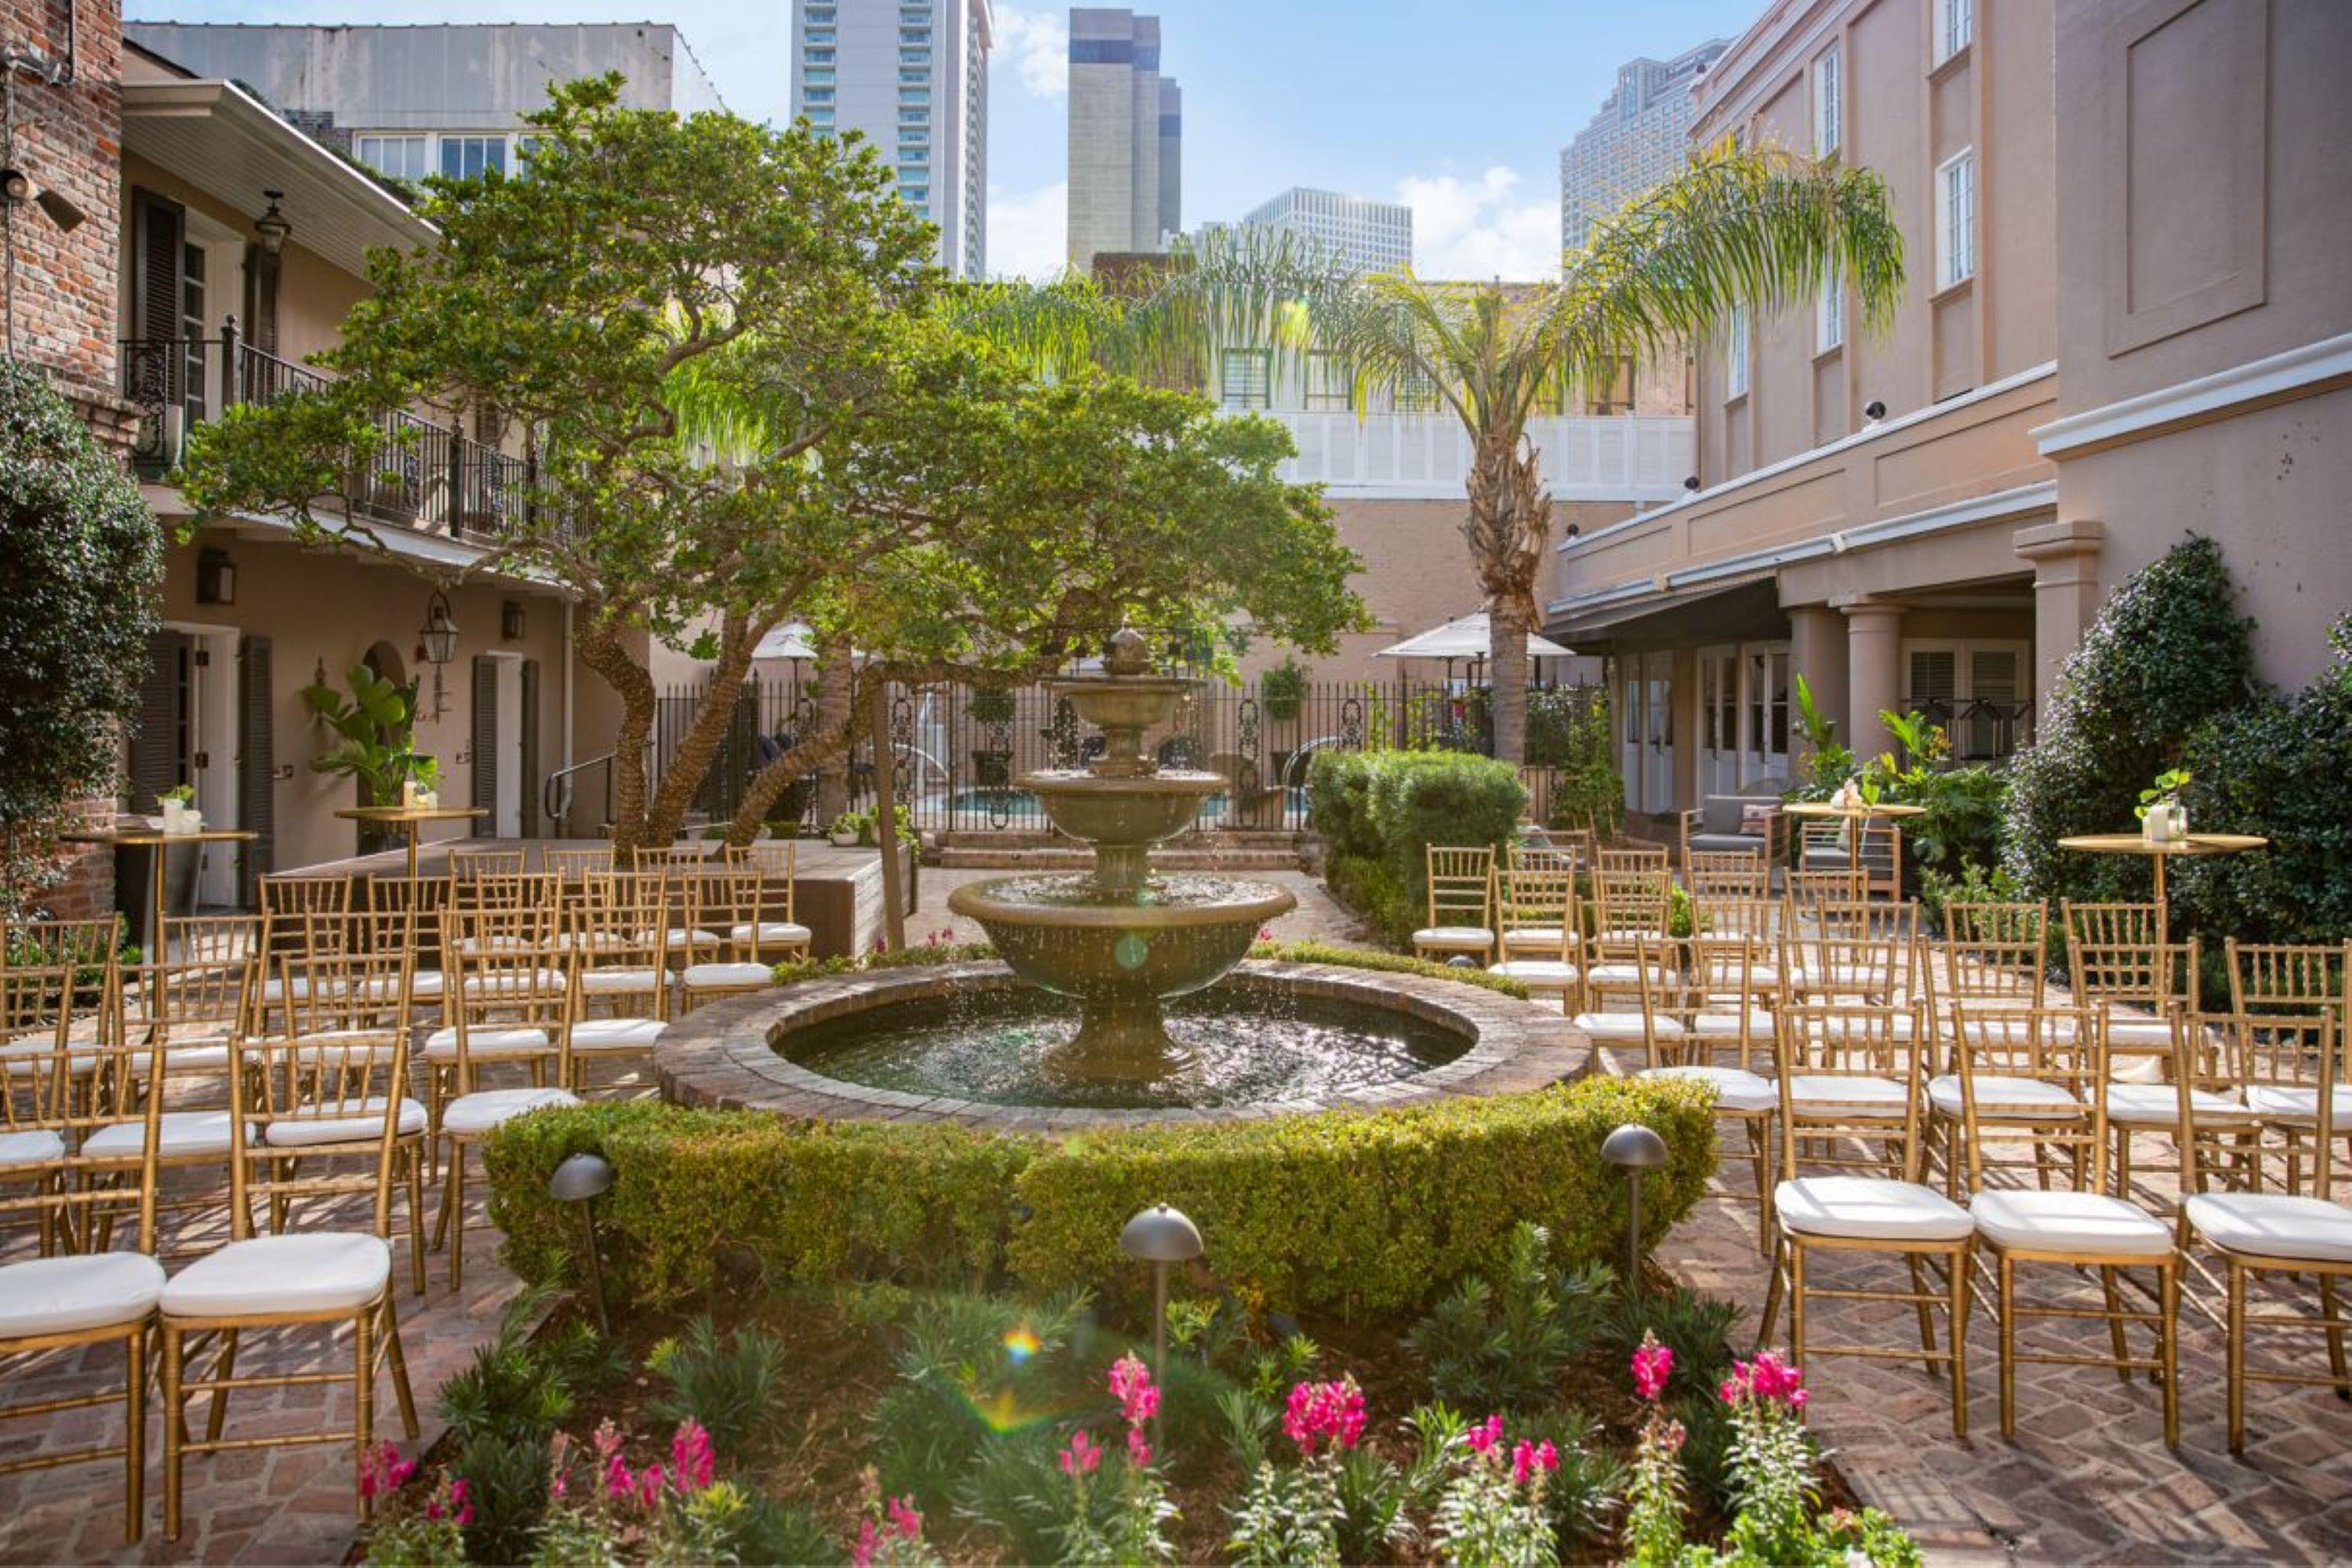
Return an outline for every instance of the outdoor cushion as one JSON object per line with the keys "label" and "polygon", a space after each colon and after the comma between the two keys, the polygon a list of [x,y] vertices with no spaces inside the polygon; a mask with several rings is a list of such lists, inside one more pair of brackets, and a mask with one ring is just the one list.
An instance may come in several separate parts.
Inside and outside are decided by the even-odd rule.
{"label": "outdoor cushion", "polygon": [[57,1131],[42,1128],[0,1134],[0,1170],[43,1164],[63,1159],[66,1152],[65,1141]]}
{"label": "outdoor cushion", "polygon": [[2352,1261],[2352,1210],[2330,1200],[2273,1193],[2225,1193],[2189,1195],[2182,1207],[2193,1229],[2220,1250],[2238,1254],[2329,1261]]}
{"label": "outdoor cushion", "polygon": [[773,966],[758,963],[706,963],[689,965],[683,973],[682,983],[688,989],[752,987],[772,984],[774,978]]}
{"label": "outdoor cushion", "polygon": [[660,969],[630,967],[589,968],[583,973],[582,981],[583,992],[589,995],[649,993],[661,990],[666,983],[666,972]]}
{"label": "outdoor cushion", "polygon": [[1779,815],[1779,807],[1772,804],[1748,804],[1741,808],[1738,831],[1745,835],[1750,835],[1761,838],[1769,834],[1770,825]]}
{"label": "outdoor cushion", "polygon": [[[1633,962],[1607,962],[1591,965],[1586,978],[1595,985],[1632,988],[1639,986],[1643,979],[1642,966]],[[1663,981],[1664,970],[1653,964],[1649,970],[1652,982]]]}
{"label": "outdoor cushion", "polygon": [[524,1113],[545,1108],[575,1106],[581,1103],[576,1095],[558,1088],[516,1088],[475,1092],[460,1096],[444,1106],[441,1125],[443,1132],[458,1136],[478,1134]]}
{"label": "outdoor cushion", "polygon": [[1420,929],[1413,933],[1412,942],[1415,947],[1433,947],[1469,951],[1491,948],[1495,942],[1494,931],[1486,928],[1444,926]]}
{"label": "outdoor cushion", "polygon": [[1505,948],[1523,948],[1558,952],[1563,949],[1566,932],[1559,927],[1519,927],[1504,929],[1502,938]]}
{"label": "outdoor cushion", "polygon": [[1879,1076],[1799,1073],[1788,1078],[1790,1100],[1800,1108],[1858,1110],[1875,1114],[1899,1113],[1906,1101],[1906,1092],[1902,1085]]}
{"label": "outdoor cushion", "polygon": [[26,1338],[137,1324],[150,1315],[165,1286],[165,1270],[152,1257],[134,1252],[109,1252],[26,1259],[0,1266],[0,1338]]}
{"label": "outdoor cushion", "polygon": [[541,968],[526,973],[509,970],[467,974],[463,983],[464,994],[469,996],[516,994],[552,995],[562,990],[566,980],[562,971]]}
{"label": "outdoor cushion", "polygon": [[1979,1235],[1998,1246],[2019,1248],[2146,1257],[2169,1254],[2173,1245],[2170,1227],[2131,1204],[2104,1194],[2072,1191],[2028,1189],[1990,1189],[1977,1194],[1969,1206]]}
{"label": "outdoor cushion", "polygon": [[[2020,1076],[1979,1073],[1974,1079],[1979,1115],[2014,1120],[2066,1121],[2079,1117],[2084,1110],[2079,1098],[2063,1087]],[[1932,1077],[1927,1089],[1933,1109],[1956,1119],[1964,1114],[1963,1082],[1957,1073]]]}
{"label": "outdoor cushion", "polygon": [[[2175,1127],[2180,1115],[2177,1085],[2156,1083],[2110,1083],[2105,1091],[2106,1112],[2112,1123],[2132,1126]],[[2244,1104],[2220,1093],[2191,1089],[2198,1117],[2243,1121],[2251,1115]]]}
{"label": "outdoor cushion", "polygon": [[1762,848],[1764,841],[1760,836],[1731,831],[1720,832],[1710,830],[1691,835],[1686,843],[1692,851],[1703,853],[1756,853]]}
{"label": "outdoor cushion", "polygon": [[263,1237],[231,1242],[197,1260],[164,1285],[159,1305],[165,1318],[218,1318],[360,1311],[379,1299],[388,1284],[392,1264],[391,1245],[381,1237],[359,1233],[313,1232]]}
{"label": "outdoor cushion", "polygon": [[698,928],[672,928],[666,931],[648,931],[643,934],[643,942],[658,945],[666,952],[683,950],[691,947],[710,947],[719,945],[720,939],[715,932]]}
{"label": "outdoor cushion", "polygon": [[573,1024],[570,1041],[575,1052],[650,1050],[668,1026],[662,1020],[630,1017],[583,1019]]}
{"label": "outdoor cushion", "polygon": [[[383,1096],[370,1096],[357,1101],[295,1110],[272,1121],[265,1132],[265,1142],[275,1147],[307,1147],[381,1140],[384,1125],[385,1100]],[[425,1132],[428,1120],[424,1105],[404,1096],[399,1110],[396,1136],[413,1136]]]}
{"label": "outdoor cushion", "polygon": [[1565,991],[1573,987],[1579,981],[1579,971],[1576,965],[1555,960],[1513,960],[1489,966],[1487,973],[1517,980],[1534,991]]}
{"label": "outdoor cushion", "polygon": [[[161,1116],[159,1153],[164,1157],[226,1155],[231,1152],[234,1123],[226,1111],[165,1111]],[[136,1158],[145,1147],[145,1127],[142,1120],[110,1123],[93,1131],[83,1142],[82,1153],[97,1158]]]}
{"label": "outdoor cushion", "polygon": [[2107,1038],[2109,1046],[2134,1048],[2169,1049],[2174,1045],[2173,1026],[2169,1022],[2134,1016],[2111,1016],[2107,1024]]}
{"label": "outdoor cushion", "polygon": [[[1692,1034],[1735,1040],[1739,1036],[1742,1026],[1741,1014],[1736,1009],[1723,1008],[1701,1012],[1691,1017],[1690,1027]],[[1751,1040],[1771,1038],[1776,1026],[1776,1016],[1769,1009],[1751,1008],[1747,1011],[1746,1026]]]}
{"label": "outdoor cushion", "polygon": [[1774,1191],[1774,1209],[1782,1226],[1790,1233],[1856,1239],[1926,1242],[1957,1241],[1967,1237],[1975,1226],[1969,1213],[1927,1185],[1886,1178],[1849,1175],[1827,1175],[1782,1181]]}
{"label": "outdoor cushion", "polygon": [[[783,921],[762,921],[756,928],[756,940],[762,944],[773,943],[783,944],[810,942],[814,940],[811,929],[796,922]],[[753,926],[746,921],[732,926],[729,933],[730,942],[740,944],[753,942],[755,933]]]}
{"label": "outdoor cushion", "polygon": [[[552,1048],[549,1033],[543,1028],[514,1026],[469,1027],[467,1037],[467,1049],[469,1058],[524,1057],[547,1053]],[[425,1054],[429,1060],[454,1060],[457,1053],[457,1029],[452,1025],[435,1030],[426,1039]]]}
{"label": "outdoor cushion", "polygon": [[1733,795],[1708,795],[1703,798],[1700,812],[1701,826],[1706,834],[1720,836],[1738,836],[1743,815],[1749,802],[1743,797]]}
{"label": "outdoor cushion", "polygon": [[[2318,1103],[2316,1087],[2299,1087],[2256,1083],[2246,1089],[2246,1104],[2257,1114],[2271,1120],[2304,1122],[2315,1121]],[[2336,1084],[2331,1093],[2331,1120],[2338,1132],[2352,1134],[2352,1085]]]}
{"label": "outdoor cushion", "polygon": [[[1643,1013],[1589,1012],[1575,1015],[1571,1026],[1596,1038],[1641,1040],[1648,1037]],[[1681,1024],[1670,1017],[1660,1017],[1655,1022],[1655,1032],[1661,1037],[1679,1037],[1684,1031]]]}
{"label": "outdoor cushion", "polygon": [[1772,1082],[1754,1073],[1733,1068],[1691,1065],[1646,1069],[1637,1076],[1646,1079],[1693,1080],[1709,1083],[1717,1091],[1717,1108],[1726,1111],[1753,1113],[1777,1110],[1778,1097]]}

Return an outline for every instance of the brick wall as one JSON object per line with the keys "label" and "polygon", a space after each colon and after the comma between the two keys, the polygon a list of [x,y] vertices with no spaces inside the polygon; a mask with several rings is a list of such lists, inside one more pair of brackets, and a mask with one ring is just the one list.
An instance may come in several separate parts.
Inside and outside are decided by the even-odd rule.
{"label": "brick wall", "polygon": [[[0,245],[13,258],[13,356],[45,367],[103,438],[127,448],[131,430],[129,411],[117,397],[117,303],[121,249],[120,228],[121,27],[120,0],[0,0],[0,45],[13,56],[30,53],[35,71],[62,65],[68,52],[68,19],[73,17],[74,81],[54,86],[19,70],[14,74],[18,135],[9,163],[79,207],[84,220],[68,233],[36,205],[0,209]],[[71,853],[63,883],[40,898],[52,913],[69,918],[100,913],[113,906],[112,852],[100,848]],[[100,819],[111,816],[112,799],[84,802],[88,815]]]}

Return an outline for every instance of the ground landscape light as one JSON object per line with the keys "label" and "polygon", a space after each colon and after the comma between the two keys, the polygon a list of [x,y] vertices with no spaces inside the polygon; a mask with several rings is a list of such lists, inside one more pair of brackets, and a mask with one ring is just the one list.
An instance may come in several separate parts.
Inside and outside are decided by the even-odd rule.
{"label": "ground landscape light", "polygon": [[601,1332],[609,1336],[609,1321],[602,1282],[597,1232],[594,1215],[594,1200],[613,1188],[616,1175],[610,1163],[596,1153],[582,1151],[562,1161],[549,1178],[548,1192],[559,1203],[576,1203],[581,1206],[585,1244],[584,1259],[592,1302]]}
{"label": "ground landscape light", "polygon": [[[1171,1264],[1189,1262],[1203,1255],[1203,1243],[1197,1226],[1183,1213],[1165,1205],[1156,1205],[1135,1215],[1123,1227],[1119,1240],[1121,1251],[1130,1258],[1154,1265],[1154,1352],[1152,1373],[1155,1384],[1164,1383],[1168,1268]],[[1154,1411],[1152,1442],[1155,1451],[1164,1448],[1160,1415]]]}
{"label": "ground landscape light", "polygon": [[1626,1265],[1622,1284],[1629,1296],[1636,1292],[1640,1273],[1641,1247],[1640,1196],[1643,1172],[1664,1165],[1670,1152],[1663,1138],[1649,1127],[1636,1123],[1619,1126],[1605,1138],[1601,1152],[1603,1162],[1625,1170],[1628,1177],[1628,1223]]}

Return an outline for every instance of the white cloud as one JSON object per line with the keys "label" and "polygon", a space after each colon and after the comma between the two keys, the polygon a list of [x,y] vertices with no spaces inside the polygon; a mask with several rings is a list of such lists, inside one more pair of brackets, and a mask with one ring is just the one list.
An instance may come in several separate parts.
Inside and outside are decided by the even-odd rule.
{"label": "white cloud", "polygon": [[1560,253],[1559,207],[1549,195],[1529,200],[1521,190],[1521,176],[1513,169],[1496,165],[1474,182],[1453,175],[1411,176],[1399,183],[1397,198],[1413,210],[1414,268],[1419,276],[1433,279],[1482,280],[1496,278],[1517,281],[1549,279],[1558,276]]}
{"label": "white cloud", "polygon": [[987,259],[989,274],[1047,281],[1060,275],[1066,267],[1067,183],[1059,182],[1020,195],[994,185],[990,188],[987,230]]}
{"label": "white cloud", "polygon": [[1061,13],[1021,10],[1006,7],[992,12],[993,52],[999,62],[1011,65],[1025,90],[1041,98],[1061,98],[1066,95],[1069,36],[1066,18]]}

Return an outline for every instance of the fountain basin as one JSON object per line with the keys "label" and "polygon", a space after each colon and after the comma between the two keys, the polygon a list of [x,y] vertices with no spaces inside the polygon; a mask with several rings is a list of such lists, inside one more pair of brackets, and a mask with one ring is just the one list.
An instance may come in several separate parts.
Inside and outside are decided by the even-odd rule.
{"label": "fountain basin", "polygon": [[1224,778],[1213,773],[1168,771],[1139,777],[1097,774],[1082,771],[1044,770],[1020,774],[1016,785],[1035,796],[1055,827],[1080,841],[1113,847],[1148,846],[1171,838],[1190,828],[1204,800],[1226,787]]}

